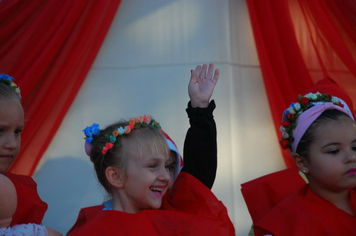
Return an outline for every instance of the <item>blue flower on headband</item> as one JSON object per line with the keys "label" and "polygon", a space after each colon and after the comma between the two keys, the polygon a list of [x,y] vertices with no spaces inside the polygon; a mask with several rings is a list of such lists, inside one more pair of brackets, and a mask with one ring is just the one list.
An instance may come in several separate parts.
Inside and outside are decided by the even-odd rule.
{"label": "blue flower on headband", "polygon": [[90,137],[92,136],[91,129],[91,127],[86,127],[83,131],[85,135],[85,136]]}
{"label": "blue flower on headband", "polygon": [[95,123],[93,123],[93,125],[89,127],[86,127],[83,131],[86,137],[86,143],[90,143],[89,144],[93,141],[93,136],[96,136],[100,134],[100,131],[99,124]]}
{"label": "blue flower on headband", "polygon": [[0,82],[1,80],[3,84],[4,83],[14,90],[15,92],[19,97],[21,100],[21,93],[19,87],[13,82],[13,78],[10,76],[6,74],[0,74]]}
{"label": "blue flower on headband", "polygon": [[94,123],[92,126],[92,127],[91,131],[93,135],[99,135],[100,133],[99,124]]}
{"label": "blue flower on headband", "polygon": [[86,143],[90,144],[93,140],[93,137],[87,137],[86,139]]}
{"label": "blue flower on headband", "polygon": [[0,80],[4,80],[12,82],[13,80],[14,79],[10,76],[6,74],[0,74]]}

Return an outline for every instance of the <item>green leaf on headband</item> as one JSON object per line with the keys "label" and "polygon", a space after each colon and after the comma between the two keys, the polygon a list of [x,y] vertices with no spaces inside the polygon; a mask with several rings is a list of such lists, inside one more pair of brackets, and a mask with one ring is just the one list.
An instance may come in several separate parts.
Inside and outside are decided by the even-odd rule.
{"label": "green leaf on headband", "polygon": [[115,145],[116,147],[120,147],[121,145],[121,141],[119,137],[118,139],[116,139]]}

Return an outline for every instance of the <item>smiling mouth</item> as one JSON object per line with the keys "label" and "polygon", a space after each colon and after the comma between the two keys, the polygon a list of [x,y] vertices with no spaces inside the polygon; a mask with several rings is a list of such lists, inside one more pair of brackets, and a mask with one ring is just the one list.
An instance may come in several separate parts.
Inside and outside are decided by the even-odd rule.
{"label": "smiling mouth", "polygon": [[159,197],[163,195],[163,188],[153,187],[150,188],[150,189],[155,195]]}

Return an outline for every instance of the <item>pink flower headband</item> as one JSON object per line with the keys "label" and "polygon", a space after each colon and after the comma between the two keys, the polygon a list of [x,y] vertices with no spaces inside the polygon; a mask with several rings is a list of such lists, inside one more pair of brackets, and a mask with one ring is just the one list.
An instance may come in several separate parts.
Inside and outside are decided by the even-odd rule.
{"label": "pink flower headband", "polygon": [[282,119],[282,126],[279,128],[282,133],[282,137],[280,141],[282,148],[291,150],[292,154],[296,153],[297,145],[298,147],[299,142],[306,131],[310,126],[325,110],[329,110],[333,109],[338,110],[348,115],[354,120],[353,116],[348,106],[343,100],[329,94],[322,94],[318,92],[316,93],[310,93],[303,96],[299,95],[295,103],[292,103],[289,108],[284,111]]}
{"label": "pink flower headband", "polygon": [[[116,128],[111,134],[106,135],[108,138],[108,142],[104,146],[100,147],[102,154],[106,154],[108,150],[112,149],[114,146],[121,147],[120,136],[127,135],[134,129],[137,129],[141,127],[146,127],[150,126],[155,128],[159,130],[161,128],[158,122],[153,119],[152,120],[152,116],[148,116],[144,115],[145,116],[139,116],[135,118],[132,118],[129,120],[129,124],[124,127],[120,127]],[[83,131],[86,137],[85,150],[88,156],[90,156],[91,144],[94,138],[100,134],[99,124],[94,123],[91,127],[86,127]]]}
{"label": "pink flower headband", "polygon": [[8,86],[12,88],[19,97],[21,100],[21,95],[19,87],[13,82],[14,79],[10,76],[6,74],[0,74],[0,81],[8,85]]}

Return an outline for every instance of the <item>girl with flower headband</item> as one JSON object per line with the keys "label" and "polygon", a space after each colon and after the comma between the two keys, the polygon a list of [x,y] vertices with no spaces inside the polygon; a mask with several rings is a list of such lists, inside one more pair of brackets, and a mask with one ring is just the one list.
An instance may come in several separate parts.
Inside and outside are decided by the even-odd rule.
{"label": "girl with flower headband", "polygon": [[[306,176],[308,183],[289,195],[284,196],[273,205],[270,210],[262,215],[254,212],[254,231],[255,235],[335,235],[353,235],[356,229],[356,191],[356,125],[353,114],[346,103],[338,97],[317,92],[298,97],[298,98],[283,114],[281,130],[282,134],[281,144],[283,148],[289,149],[297,168]],[[290,179],[294,181],[294,175],[290,174]],[[244,195],[246,201],[249,195]],[[269,180],[262,177],[262,181]],[[254,209],[249,206],[249,210]]]}
{"label": "girl with flower headband", "polygon": [[[4,186],[0,191],[5,191],[6,186],[11,186],[12,196],[8,196],[8,199],[3,195],[5,199],[1,199],[0,202],[3,203],[8,200],[7,208],[0,207],[3,220],[1,226],[6,233],[5,235],[13,235],[15,231],[22,227],[29,227],[29,224],[50,233],[50,235],[62,235],[58,232],[51,229],[46,230],[44,226],[39,225],[47,209],[47,204],[41,200],[37,193],[36,184],[33,179],[29,176],[18,175],[7,172],[9,167],[20,151],[21,139],[21,132],[24,127],[24,112],[21,103],[21,99],[20,90],[14,82],[12,77],[4,74],[0,74],[0,175],[1,173],[0,185]],[[16,202],[12,201],[14,197],[18,198]],[[15,212],[11,211],[16,208]],[[15,206],[11,205],[10,203],[14,204]]]}
{"label": "girl with flower headband", "polygon": [[[191,120],[191,127],[188,132],[185,145],[185,165],[181,173],[180,156],[174,143],[163,131],[153,118],[148,116],[138,117],[127,122],[114,124],[103,130],[99,130],[97,125],[85,129],[87,140],[92,138],[91,148],[87,150],[93,162],[99,180],[104,187],[113,197],[112,201],[106,202],[102,205],[82,209],[76,223],[68,233],[68,235],[115,235],[119,233],[134,235],[142,234],[149,235],[171,235],[175,234],[192,235],[208,234],[221,235],[234,235],[234,228],[227,214],[226,208],[216,198],[210,190],[215,178],[216,164],[216,129],[211,112],[216,107],[213,102],[208,104],[219,75],[218,69],[213,75],[214,68],[212,63],[207,71],[207,65],[199,66],[191,72],[192,76],[188,88],[191,101],[188,106],[187,112]],[[213,152],[204,157],[213,164],[210,170],[210,174],[204,174],[202,166],[204,155],[193,157],[189,144],[193,143],[198,145],[196,148],[205,154],[201,139],[204,134],[209,134],[212,140]],[[153,157],[156,161],[148,161]],[[151,174],[147,174],[147,167]],[[153,178],[151,173],[156,173]]]}

